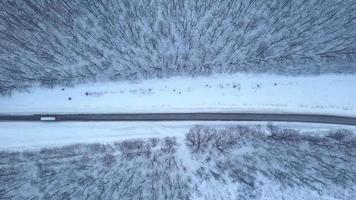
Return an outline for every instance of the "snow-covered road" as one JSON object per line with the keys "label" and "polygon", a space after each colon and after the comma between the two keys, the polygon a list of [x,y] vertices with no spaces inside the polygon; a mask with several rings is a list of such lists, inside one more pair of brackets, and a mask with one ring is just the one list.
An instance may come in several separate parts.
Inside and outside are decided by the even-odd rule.
{"label": "snow-covered road", "polygon": [[356,117],[351,117],[327,115],[296,114],[288,113],[283,114],[281,113],[276,114],[274,113],[222,113],[224,112],[216,113],[209,113],[205,112],[203,113],[133,113],[93,114],[55,114],[55,113],[43,115],[0,115],[0,122],[21,121],[33,122],[48,121],[52,122],[71,121],[87,122],[100,121],[131,121],[135,122],[142,121],[233,121],[237,122],[242,121],[265,121],[288,122],[315,123],[350,125],[356,126]]}

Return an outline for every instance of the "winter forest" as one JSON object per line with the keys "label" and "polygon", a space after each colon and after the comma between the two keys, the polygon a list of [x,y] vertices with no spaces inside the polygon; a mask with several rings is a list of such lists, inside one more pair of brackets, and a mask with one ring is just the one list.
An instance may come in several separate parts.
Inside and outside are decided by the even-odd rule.
{"label": "winter forest", "polygon": [[347,130],[331,130],[324,133],[316,131],[304,133],[294,129],[281,128],[270,124],[265,130],[260,127],[234,126],[217,129],[206,126],[198,126],[193,128],[182,138],[171,137],[127,140],[115,142],[111,144],[75,144],[62,147],[46,148],[39,150],[13,151],[0,151],[0,199],[87,199],[124,199],[136,200],[185,199],[220,200],[241,199],[245,200],[262,199],[326,199],[336,199],[351,200],[356,198],[356,155],[354,150],[356,146],[355,132]]}
{"label": "winter forest", "polygon": [[295,200],[356,200],[356,116],[356,0],[0,0],[0,200],[67,200],[71,199],[100,200],[175,200]]}
{"label": "winter forest", "polygon": [[60,85],[70,86],[79,83],[103,81],[130,80],[179,76],[194,76],[215,73],[233,73],[238,72],[261,73],[273,73],[291,75],[337,73],[356,73],[356,2],[352,0],[219,0],[99,0],[92,1],[84,0],[59,1],[55,0],[1,0],[0,5],[0,93],[6,94],[14,90],[22,90],[34,85],[49,87]]}

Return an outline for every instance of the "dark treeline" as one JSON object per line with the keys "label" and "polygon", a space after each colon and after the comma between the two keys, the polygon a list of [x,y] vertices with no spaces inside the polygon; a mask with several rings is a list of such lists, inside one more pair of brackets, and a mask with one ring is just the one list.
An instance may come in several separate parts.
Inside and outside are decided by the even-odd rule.
{"label": "dark treeline", "polygon": [[65,200],[69,199],[106,200],[118,199],[123,200],[180,200],[200,199],[204,200],[231,199],[259,200],[264,199],[335,199],[352,200],[356,198],[356,137],[354,132],[348,130],[312,131],[308,133],[304,133],[296,129],[288,129],[269,125],[268,127],[236,126],[216,129],[211,127],[201,126],[194,127],[186,135],[185,139],[172,137],[130,140],[123,141],[112,144],[78,144],[61,147],[49,147],[38,150],[16,151],[0,151],[0,199],[20,200],[25,199]]}
{"label": "dark treeline", "polygon": [[46,148],[39,151],[26,151],[21,153],[15,152],[0,152],[0,199],[30,199],[63,200],[76,199],[91,200],[106,199],[135,200],[190,199],[190,192],[189,182],[184,174],[184,170],[181,163],[176,157],[176,152],[177,144],[174,138],[154,139],[146,140],[134,140],[121,142],[117,142],[113,145],[96,144],[84,145],[72,145],[59,148]]}
{"label": "dark treeline", "polygon": [[337,1],[333,0],[172,0],[73,0],[69,1],[59,0],[1,0],[0,5],[0,93],[6,93],[14,89],[21,89],[37,84],[50,87],[56,85],[70,85],[81,82],[154,78],[181,75],[191,76],[214,73],[256,72],[280,73],[289,75],[331,73],[356,73],[356,2],[352,0]]}
{"label": "dark treeline", "polygon": [[[238,185],[239,189],[227,191],[222,189],[217,189],[211,192],[201,192],[205,199],[210,199],[220,193],[220,199],[337,199],[351,200],[356,198],[356,155],[354,150],[356,146],[356,138],[354,132],[347,130],[331,130],[327,133],[315,132],[304,133],[295,129],[289,129],[268,125],[267,130],[242,126],[229,128],[220,130],[208,127],[195,127],[186,136],[186,143],[195,159],[200,165],[194,174],[198,177],[198,182],[215,182],[223,184],[230,183]],[[298,188],[296,194],[287,192]],[[275,184],[280,190],[274,189]]]}

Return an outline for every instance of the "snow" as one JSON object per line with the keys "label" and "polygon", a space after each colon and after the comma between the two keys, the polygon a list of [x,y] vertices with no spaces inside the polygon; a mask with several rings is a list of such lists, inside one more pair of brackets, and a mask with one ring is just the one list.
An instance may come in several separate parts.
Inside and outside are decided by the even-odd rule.
{"label": "snow", "polygon": [[[265,138],[252,130],[263,130],[259,133],[268,134],[265,122],[191,122],[95,122],[91,123],[77,122],[46,123],[40,122],[22,122],[0,123],[0,150],[2,160],[0,182],[2,181],[1,189],[8,196],[27,198],[47,194],[59,195],[67,193],[73,198],[86,195],[90,192],[96,195],[101,193],[108,198],[101,199],[126,199],[117,197],[107,197],[114,185],[120,193],[137,187],[152,199],[163,199],[165,192],[161,192],[168,185],[175,181],[182,183],[184,192],[190,194],[192,199],[235,199],[244,195],[248,199],[354,199],[354,156],[348,152],[354,145],[354,137],[345,133],[345,138],[329,137],[332,130],[343,128],[355,131],[356,127],[349,126],[294,123],[274,123],[277,127],[299,130],[298,134],[326,134],[322,144],[319,140],[292,140],[288,137]],[[193,151],[198,144],[188,143],[185,137],[191,127],[198,124],[203,126],[193,133],[201,132],[219,135],[227,134],[228,140],[212,136],[203,147],[204,151]],[[235,141],[234,145],[222,154],[215,148],[216,141],[228,142]],[[246,134],[245,129],[240,129],[235,125],[250,125],[253,138]],[[160,198],[151,198],[152,185],[163,188],[156,193]],[[125,179],[134,176],[134,181],[117,186],[116,181]],[[62,146],[77,143],[106,143],[110,145],[80,145]],[[146,138],[159,137],[156,147]],[[290,175],[290,177],[274,177],[278,173]],[[78,188],[79,195],[71,193],[73,187]],[[172,149],[168,151],[164,144],[173,144]],[[175,136],[168,142],[164,142],[167,136]],[[129,142],[126,147],[121,148],[124,142]],[[313,153],[319,157],[308,156]],[[106,187],[100,191],[104,182]],[[249,186],[244,178],[253,185]],[[20,187],[12,188],[16,183]],[[150,154],[144,155],[145,149]],[[23,179],[29,180],[21,184]],[[229,125],[236,128],[228,129]],[[139,138],[140,140],[125,140]],[[58,145],[60,148],[50,148]],[[216,179],[213,173],[218,174]],[[175,163],[173,168],[170,163]],[[163,182],[168,178],[169,182]],[[96,177],[91,179],[86,177]]]}
{"label": "snow", "polygon": [[133,82],[128,81],[84,84],[69,88],[56,87],[52,89],[46,88],[33,88],[28,92],[17,92],[10,96],[0,97],[0,114],[62,113],[126,113],[149,112],[253,112],[277,112],[330,114],[356,116],[356,91],[353,87],[356,83],[356,75],[328,75],[297,77],[262,74],[237,74],[231,75],[221,74],[207,77],[181,77],[161,79],[156,79]]}
{"label": "snow", "polygon": [[0,123],[0,149],[30,149],[51,146],[58,146],[76,143],[94,143],[98,142],[105,143],[110,143],[114,141],[128,139],[139,138],[163,137],[168,136],[184,136],[188,131],[192,127],[196,124],[202,124],[216,126],[224,126],[233,123],[227,122],[92,122],[88,123],[84,122],[70,122],[50,123],[16,122],[11,122],[9,123]]}
{"label": "snow", "polygon": [[[208,125],[215,128],[223,128],[230,125],[261,125],[263,128],[267,122],[221,122],[217,121],[211,122],[200,122],[192,121],[184,122],[180,121],[178,122],[89,122],[61,122],[57,123],[35,122],[0,122],[0,150],[6,150],[35,149],[45,147],[51,147],[60,146],[78,143],[110,143],[117,141],[128,139],[137,139],[157,137],[176,136],[179,140],[183,140],[185,135],[193,126],[200,125]],[[339,125],[315,124],[277,122],[272,123],[281,127],[292,127],[307,132],[317,130],[321,132],[333,129],[345,128],[356,131],[356,127]]]}

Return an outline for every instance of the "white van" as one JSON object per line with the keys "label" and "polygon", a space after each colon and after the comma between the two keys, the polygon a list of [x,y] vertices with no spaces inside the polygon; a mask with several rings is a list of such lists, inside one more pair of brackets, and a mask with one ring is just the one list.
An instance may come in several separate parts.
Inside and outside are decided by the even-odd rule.
{"label": "white van", "polygon": [[56,117],[54,116],[44,116],[39,119],[42,121],[56,121]]}

